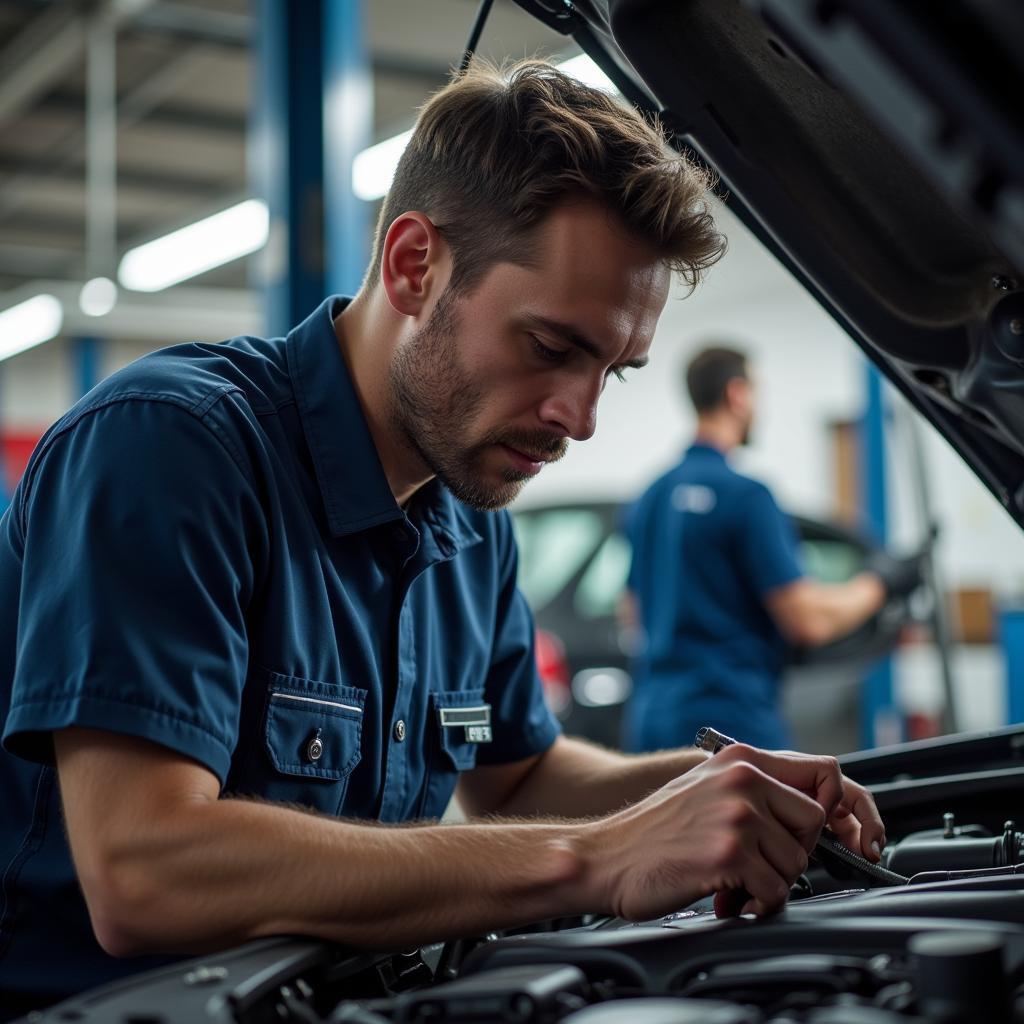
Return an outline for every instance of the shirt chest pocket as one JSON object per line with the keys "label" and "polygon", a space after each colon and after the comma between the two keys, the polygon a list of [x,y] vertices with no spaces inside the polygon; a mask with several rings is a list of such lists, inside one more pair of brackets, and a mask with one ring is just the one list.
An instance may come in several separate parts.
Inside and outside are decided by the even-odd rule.
{"label": "shirt chest pocket", "polygon": [[366,690],[284,676],[272,672],[269,682],[262,732],[263,793],[268,799],[297,803],[333,814],[339,813],[347,791],[349,776],[361,759],[361,744]]}

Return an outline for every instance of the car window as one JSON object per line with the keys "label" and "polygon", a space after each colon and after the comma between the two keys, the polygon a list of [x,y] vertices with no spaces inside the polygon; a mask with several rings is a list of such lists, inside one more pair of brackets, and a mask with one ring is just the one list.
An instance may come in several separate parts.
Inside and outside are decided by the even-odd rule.
{"label": "car window", "polygon": [[617,600],[626,584],[631,560],[631,544],[621,533],[616,532],[609,535],[594,556],[580,580],[574,595],[574,608],[581,617],[589,619],[601,618],[614,615]]}
{"label": "car window", "polygon": [[804,567],[810,576],[824,583],[839,583],[847,581],[861,569],[863,564],[863,556],[856,546],[841,540],[805,540],[800,543],[800,548]]}
{"label": "car window", "polygon": [[520,553],[518,583],[527,600],[535,612],[544,608],[579,570],[600,542],[604,527],[601,516],[593,511],[580,508],[552,510],[534,514],[522,514],[513,517]]}

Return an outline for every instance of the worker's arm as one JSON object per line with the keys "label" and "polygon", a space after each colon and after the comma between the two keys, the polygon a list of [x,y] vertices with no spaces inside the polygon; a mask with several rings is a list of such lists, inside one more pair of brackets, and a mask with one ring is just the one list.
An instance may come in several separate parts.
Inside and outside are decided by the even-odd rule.
{"label": "worker's arm", "polygon": [[54,734],[59,776],[71,850],[98,941],[113,956],[150,951],[201,952],[272,934],[302,934],[364,947],[388,948],[581,910],[585,904],[579,886],[584,844],[573,830],[553,825],[383,827],[343,821],[271,803],[242,799],[219,799],[219,782],[206,768],[166,748],[133,738],[93,730],[67,729]]}
{"label": "worker's arm", "polygon": [[[53,735],[70,846],[98,940],[114,956],[157,951],[195,952],[229,946],[254,937],[278,933],[314,936],[359,947],[400,948],[420,942],[585,911],[615,913],[636,919],[664,914],[714,891],[743,888],[753,896],[746,909],[760,913],[779,908],[806,861],[826,816],[844,804],[842,778],[830,759],[775,755],[736,744],[620,813],[587,823],[504,823],[394,828],[339,821],[274,804],[218,797],[218,781],[207,769],[161,746],[96,730],[66,729]],[[882,825],[869,799],[858,811],[866,835],[882,837]]]}
{"label": "worker's arm", "polygon": [[766,608],[782,634],[791,643],[798,646],[813,647],[828,643],[853,631],[880,609],[886,599],[886,589],[879,576],[870,572],[863,572],[842,584],[824,584],[805,577],[769,591],[764,598]]}
{"label": "worker's arm", "polygon": [[[462,777],[457,791],[461,805],[470,815],[508,815],[581,817],[606,814],[624,806],[635,805],[663,787],[700,774],[710,762],[707,754],[694,748],[639,755],[623,755],[574,738],[561,737],[543,754],[514,764],[479,767]],[[833,804],[825,800],[830,826],[848,847],[861,850],[865,856],[877,861],[880,852],[872,844],[884,845],[884,831],[868,790],[842,775],[834,758],[786,752],[769,753],[744,746],[745,755],[774,777],[811,795],[821,792],[826,779],[833,779],[841,794]],[[813,763],[816,781],[810,785],[792,781]]]}
{"label": "worker's arm", "polygon": [[461,776],[457,791],[460,806],[470,815],[554,815],[567,818],[581,818],[608,814],[637,801],[703,762],[709,755],[693,748],[638,755],[628,755],[609,750],[583,740],[562,735],[543,754],[511,764],[479,766]]}

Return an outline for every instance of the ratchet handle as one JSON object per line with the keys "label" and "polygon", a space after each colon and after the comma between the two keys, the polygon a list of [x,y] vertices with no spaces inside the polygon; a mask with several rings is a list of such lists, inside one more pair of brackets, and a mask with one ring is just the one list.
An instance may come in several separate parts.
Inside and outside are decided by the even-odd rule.
{"label": "ratchet handle", "polygon": [[[827,869],[834,866],[853,871],[859,874],[867,881],[875,885],[903,885],[909,881],[908,877],[898,874],[868,860],[848,848],[826,827],[822,832],[815,844],[814,855]],[[694,746],[713,754],[736,742],[733,738],[708,726],[699,728],[694,741]],[[731,909],[743,892],[723,894],[727,898],[722,901]],[[718,909],[718,896],[716,896],[716,913]]]}

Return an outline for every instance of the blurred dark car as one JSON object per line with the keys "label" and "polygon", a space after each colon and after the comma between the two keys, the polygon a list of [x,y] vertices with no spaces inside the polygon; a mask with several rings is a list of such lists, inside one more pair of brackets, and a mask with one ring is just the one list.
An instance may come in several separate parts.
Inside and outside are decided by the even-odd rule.
{"label": "blurred dark car", "polygon": [[[616,607],[625,586],[631,559],[631,544],[621,529],[624,507],[620,502],[606,500],[547,505],[515,511],[513,518],[520,549],[519,583],[535,615],[537,630],[537,660],[548,699],[568,732],[611,746],[618,746],[622,705],[633,691],[629,665],[638,640],[617,621]],[[792,664],[808,671],[827,665],[836,670],[836,678],[852,677],[893,648],[911,616],[907,602],[899,600],[890,603],[854,633],[820,648],[792,651]],[[826,583],[844,582],[859,572],[876,549],[866,538],[839,524],[794,515],[803,563],[810,575]],[[837,689],[834,702],[850,697]]]}

